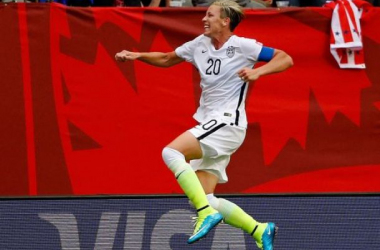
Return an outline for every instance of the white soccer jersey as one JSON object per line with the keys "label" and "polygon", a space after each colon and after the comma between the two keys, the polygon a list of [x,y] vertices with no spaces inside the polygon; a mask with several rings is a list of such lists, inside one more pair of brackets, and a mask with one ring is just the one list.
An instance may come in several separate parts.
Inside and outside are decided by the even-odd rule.
{"label": "white soccer jersey", "polygon": [[198,69],[201,77],[201,86],[202,92],[200,100],[200,105],[193,117],[201,123],[217,118],[221,119],[228,124],[246,128],[247,126],[247,121],[245,109],[245,102],[247,90],[247,83],[240,79],[237,72],[244,67],[252,68],[257,61],[263,45],[255,41],[257,40],[244,38],[233,35],[229,39],[219,50],[216,50],[212,44],[210,38],[204,35],[200,35],[195,39],[184,44],[176,49],[175,52],[178,56],[191,63]]}

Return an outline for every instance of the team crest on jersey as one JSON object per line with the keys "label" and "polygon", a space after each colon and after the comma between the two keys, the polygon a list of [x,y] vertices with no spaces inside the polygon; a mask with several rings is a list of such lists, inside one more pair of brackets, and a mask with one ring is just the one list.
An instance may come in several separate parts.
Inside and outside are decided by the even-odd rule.
{"label": "team crest on jersey", "polygon": [[235,47],[231,46],[229,46],[226,51],[227,56],[230,58],[232,58],[234,56],[235,52]]}

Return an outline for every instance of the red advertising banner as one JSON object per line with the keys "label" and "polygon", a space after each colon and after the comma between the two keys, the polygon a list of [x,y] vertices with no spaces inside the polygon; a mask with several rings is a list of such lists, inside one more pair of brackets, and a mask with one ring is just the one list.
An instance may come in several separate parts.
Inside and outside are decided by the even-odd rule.
{"label": "red advertising banner", "polygon": [[[122,63],[114,61],[114,55],[123,49],[135,51],[172,51],[178,46],[194,38],[203,32],[202,18],[206,9],[198,8],[76,8],[53,4],[2,4],[0,8],[0,91],[2,95],[0,109],[0,160],[0,196],[131,194],[165,194],[182,193],[175,179],[161,159],[161,149],[177,136],[197,123],[191,118],[198,104],[200,92],[199,77],[195,68],[187,62],[170,68],[157,68],[138,61]],[[217,193],[320,193],[343,192],[380,192],[380,78],[378,58],[380,58],[380,8],[374,8],[365,13],[361,19],[366,70],[340,69],[330,53],[329,44],[330,26],[332,10],[325,8],[271,8],[263,10],[246,10],[247,17],[236,30],[237,35],[254,38],[267,46],[282,49],[292,56],[295,66],[283,73],[265,76],[250,85],[246,105],[249,123],[246,140],[243,145],[233,156],[227,171],[230,181],[218,187]]]}

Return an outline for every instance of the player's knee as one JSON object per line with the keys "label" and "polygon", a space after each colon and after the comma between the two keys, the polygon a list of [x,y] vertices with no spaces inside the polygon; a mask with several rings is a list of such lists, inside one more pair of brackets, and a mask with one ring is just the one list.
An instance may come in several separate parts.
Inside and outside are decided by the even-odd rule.
{"label": "player's knee", "polygon": [[217,197],[216,198],[212,192],[211,194],[207,194],[207,199],[209,203],[210,206],[217,210],[218,210],[219,206],[219,199]]}
{"label": "player's knee", "polygon": [[162,152],[162,157],[165,163],[172,172],[175,173],[177,172],[177,164],[174,163],[179,160],[185,162],[185,156],[180,152],[174,149],[167,147],[165,147]]}

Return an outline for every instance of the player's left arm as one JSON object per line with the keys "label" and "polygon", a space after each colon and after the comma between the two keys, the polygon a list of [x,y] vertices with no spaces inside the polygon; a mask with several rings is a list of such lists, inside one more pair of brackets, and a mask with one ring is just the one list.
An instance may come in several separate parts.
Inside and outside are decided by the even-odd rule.
{"label": "player's left arm", "polygon": [[257,80],[261,76],[280,72],[284,71],[292,66],[293,66],[293,61],[291,57],[285,52],[281,50],[263,47],[258,59],[260,61],[267,61],[267,63],[260,67],[252,69],[253,68],[244,68],[239,71],[238,74],[240,78],[245,81],[253,81]]}

